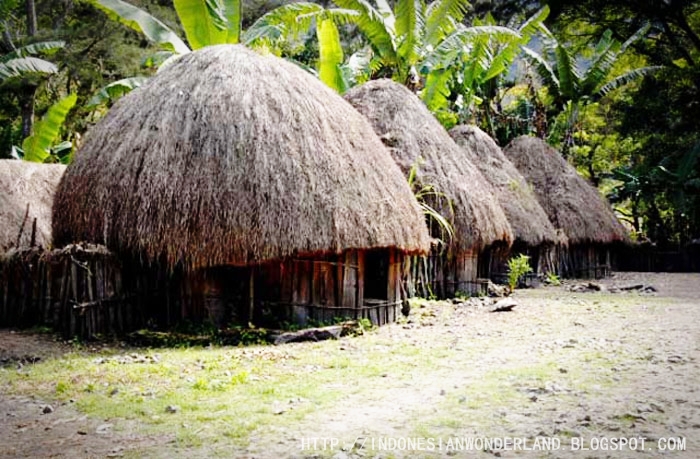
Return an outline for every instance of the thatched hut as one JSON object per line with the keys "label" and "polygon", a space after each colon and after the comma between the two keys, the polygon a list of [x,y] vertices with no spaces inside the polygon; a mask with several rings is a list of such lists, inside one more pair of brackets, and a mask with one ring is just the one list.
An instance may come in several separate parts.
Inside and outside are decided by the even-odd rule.
{"label": "thatched hut", "polygon": [[558,273],[566,277],[598,277],[607,275],[612,266],[611,250],[616,244],[628,242],[628,236],[625,229],[616,217],[610,206],[595,188],[579,175],[575,169],[554,149],[538,138],[523,136],[513,140],[503,151],[532,186],[541,205],[556,229],[561,230],[566,237],[567,245],[561,245],[558,256]]}
{"label": "thatched hut", "polygon": [[476,126],[460,125],[449,130],[450,135],[492,186],[510,224],[514,235],[514,242],[511,249],[504,245],[489,246],[480,258],[480,270],[483,276],[502,281],[506,272],[508,258],[518,254],[528,255],[534,272],[540,274],[553,270],[551,256],[552,250],[559,239],[557,232],[525,179],[511,162],[507,159],[498,145],[489,135]]}
{"label": "thatched hut", "polygon": [[247,322],[329,320],[334,317],[366,317],[379,324],[393,320],[402,300],[400,276],[404,255],[427,251],[429,240],[422,214],[401,172],[366,120],[337,94],[297,66],[276,57],[260,55],[239,45],[212,46],[183,56],[138,89],[121,99],[87,135],[84,143],[61,181],[55,200],[53,233],[56,244],[86,241],[105,245],[130,263],[149,267],[132,280],[139,302],[160,305],[149,313],[158,323],[182,319],[208,319],[218,325]]}
{"label": "thatched hut", "polygon": [[[394,159],[404,173],[408,175],[413,167],[417,166],[416,178],[418,187],[430,186],[447,199],[435,198],[430,201],[453,225],[455,234],[443,255],[433,254],[426,278],[432,288],[432,293],[442,297],[453,296],[456,292],[477,293],[483,286],[478,280],[478,254],[484,247],[499,242],[509,245],[512,240],[512,232],[502,208],[494,196],[494,190],[463,151],[451,138],[418,97],[405,87],[390,80],[374,80],[348,91],[345,97],[353,106],[369,119],[375,131],[389,148]],[[420,273],[415,271],[414,278]]]}
{"label": "thatched hut", "polygon": [[0,160],[0,254],[13,247],[22,247],[39,246],[48,247],[51,243],[51,210],[55,191],[66,166],[55,164],[42,164],[16,160]]}

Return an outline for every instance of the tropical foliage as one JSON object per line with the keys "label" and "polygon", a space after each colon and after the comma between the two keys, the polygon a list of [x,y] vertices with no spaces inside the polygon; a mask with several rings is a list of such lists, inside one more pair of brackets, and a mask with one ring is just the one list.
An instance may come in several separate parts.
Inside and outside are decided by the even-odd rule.
{"label": "tropical foliage", "polygon": [[[234,1],[230,0],[0,0],[0,156],[39,161],[70,161],[73,143],[121,97],[178,57],[204,46],[222,43],[238,43],[291,60],[312,73],[340,93],[369,79],[391,78],[413,89],[447,128],[456,123],[476,123],[504,144],[519,134],[541,135],[563,152],[579,171],[604,192],[638,235],[664,245],[681,245],[700,237],[699,196],[700,152],[700,18],[695,1],[681,0],[660,9],[654,0],[591,0],[472,2],[464,0],[340,0],[314,3],[283,0]],[[429,216],[440,202],[439,190],[415,189]],[[27,5],[36,5],[35,16]]]}

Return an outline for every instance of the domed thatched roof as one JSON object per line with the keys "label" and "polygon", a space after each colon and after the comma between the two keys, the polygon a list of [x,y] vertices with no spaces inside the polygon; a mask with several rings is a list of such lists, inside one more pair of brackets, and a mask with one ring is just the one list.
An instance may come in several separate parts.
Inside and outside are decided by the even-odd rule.
{"label": "domed thatched roof", "polygon": [[523,176],[510,161],[506,158],[501,149],[491,137],[479,128],[475,126],[459,125],[449,131],[450,136],[460,145],[473,163],[492,186],[513,230],[515,238],[531,246],[535,246],[547,242],[554,242],[559,240],[555,230],[530,187]]}
{"label": "domed thatched roof", "polygon": [[[395,160],[406,175],[421,157],[417,178],[422,185],[432,185],[451,200],[454,211],[455,247],[458,251],[482,247],[498,241],[512,242],[512,232],[503,210],[496,199],[492,188],[462,150],[451,138],[418,97],[403,86],[390,80],[374,80],[348,91],[344,98],[369,119],[376,132],[389,148]],[[442,208],[443,215],[448,216],[449,210]]]}
{"label": "domed thatched roof", "polygon": [[522,136],[512,141],[504,150],[505,154],[532,185],[540,203],[555,227],[563,231],[571,244],[590,243],[609,243],[628,240],[627,232],[614,214],[610,206],[595,188],[580,176],[575,169],[553,148],[540,139],[526,136]]}
{"label": "domed thatched roof", "polygon": [[365,119],[330,89],[297,66],[275,57],[260,55],[241,46],[223,45],[210,47],[183,56],[138,89],[121,99],[91,131],[61,182],[54,206],[54,236],[57,244],[81,241],[103,243],[111,249],[141,254],[152,260],[165,260],[171,268],[180,263],[189,269],[227,264],[241,265],[303,254],[336,253],[353,248],[395,247],[410,252],[425,251],[429,241],[421,212],[402,174]]}
{"label": "domed thatched roof", "polygon": [[35,244],[46,247],[51,244],[51,209],[56,189],[65,169],[64,165],[43,164],[14,160],[0,160],[0,253],[17,246],[19,235],[19,247],[30,246],[34,222],[36,222]]}

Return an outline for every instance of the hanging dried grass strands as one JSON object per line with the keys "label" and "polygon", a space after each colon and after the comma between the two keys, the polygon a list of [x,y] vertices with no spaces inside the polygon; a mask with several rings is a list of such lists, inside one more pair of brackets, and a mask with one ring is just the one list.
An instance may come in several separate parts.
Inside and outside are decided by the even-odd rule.
{"label": "hanging dried grass strands", "polygon": [[505,155],[518,169],[532,187],[540,204],[557,230],[562,232],[566,239],[566,244],[560,244],[557,255],[560,274],[567,277],[600,277],[608,274],[613,263],[611,249],[618,243],[629,243],[629,238],[627,232],[615,215],[609,204],[594,187],[579,175],[575,169],[554,149],[538,138],[523,136],[512,141],[504,150]]}
{"label": "hanging dried grass strands", "polygon": [[501,244],[490,246],[484,256],[486,264],[485,275],[500,280],[501,275],[505,274],[507,259],[517,253],[523,253],[530,256],[531,265],[536,273],[542,273],[550,270],[544,255],[557,243],[562,242],[544,210],[538,201],[536,195],[526,180],[491,137],[476,126],[460,125],[450,130],[449,134],[462,149],[464,153],[481,172],[484,177],[491,185],[513,231],[515,241],[511,249]]}
{"label": "hanging dried grass strands", "polygon": [[51,210],[56,188],[66,167],[62,165],[52,164],[42,164],[16,160],[0,160],[0,254],[12,248],[38,246],[47,247],[51,246]]}
{"label": "hanging dried grass strands", "polygon": [[454,225],[454,237],[447,247],[448,255],[443,257],[436,250],[431,256],[432,260],[423,261],[415,260],[424,266],[416,270],[425,273],[420,280],[420,290],[425,289],[427,283],[431,285],[432,293],[442,297],[454,295],[457,290],[463,293],[477,293],[481,290],[483,282],[478,281],[476,266],[478,252],[485,247],[498,241],[510,246],[513,236],[511,228],[491,186],[420,100],[405,87],[390,80],[374,80],[348,91],[345,98],[370,121],[375,131],[389,149],[395,161],[407,176],[414,164],[418,166],[416,179],[418,187],[431,186],[447,199],[437,198],[429,202]]}
{"label": "hanging dried grass strands", "polygon": [[[336,265],[344,263],[347,256],[363,257],[365,251],[383,251],[380,262],[389,270],[391,256],[426,252],[430,240],[419,207],[398,167],[364,118],[337,94],[295,65],[272,56],[262,56],[241,46],[211,46],[186,55],[118,102],[90,132],[59,186],[55,202],[53,235],[57,244],[84,241],[103,244],[122,256],[128,256],[163,272],[184,274],[181,308],[167,317],[198,317],[206,312],[213,321],[256,321],[262,302],[284,311],[302,305],[309,315],[323,298],[333,298],[327,306],[344,306],[352,289],[354,309],[365,308],[364,275],[358,273],[354,288],[343,289],[345,281]],[[322,272],[292,259],[330,262]],[[390,303],[401,299],[386,293],[393,285],[386,281],[380,297]],[[244,306],[232,312],[228,303]]]}

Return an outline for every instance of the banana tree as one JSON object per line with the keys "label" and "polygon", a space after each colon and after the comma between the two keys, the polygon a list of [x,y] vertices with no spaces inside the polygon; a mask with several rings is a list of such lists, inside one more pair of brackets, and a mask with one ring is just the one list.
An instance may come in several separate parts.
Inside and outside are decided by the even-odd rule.
{"label": "banana tree", "polygon": [[68,114],[77,102],[77,94],[71,94],[50,107],[44,117],[35,125],[33,134],[24,139],[21,148],[14,146],[12,150],[12,156],[18,159],[35,162],[44,162],[48,161],[68,163],[71,159],[72,143],[68,141],[56,143],[59,139],[61,130]]}
{"label": "banana tree", "polygon": [[299,40],[301,36],[308,33],[310,29],[314,28],[319,50],[319,55],[315,69],[309,69],[321,79],[326,84],[340,93],[344,92],[350,84],[347,68],[344,64],[344,53],[340,38],[338,25],[345,25],[354,20],[359,14],[353,10],[338,8],[326,8],[314,3],[301,2],[283,5],[262,16],[256,21],[244,32],[242,41],[248,46],[255,48],[263,48],[277,55],[282,55],[284,46],[290,42]]}
{"label": "banana tree", "polygon": [[[161,50],[158,54],[158,60],[161,68],[178,57],[191,51],[207,46],[219,44],[232,44],[240,42],[241,28],[241,0],[173,0],[175,9],[186,36],[189,46],[172,30],[159,20],[141,9],[123,0],[86,0],[91,4],[106,14],[110,18],[145,36],[151,42],[159,46]],[[99,91],[92,100],[93,104],[103,103],[115,99],[143,83],[146,79],[131,77],[111,84]]]}
{"label": "banana tree", "polygon": [[[518,26],[510,26],[512,33],[499,28],[491,14],[482,20],[475,19],[473,23],[477,32],[488,31],[492,33],[475,33],[460,50],[451,44],[438,49],[425,60],[423,72],[428,74],[423,98],[429,108],[440,116],[441,112],[454,114],[455,120],[463,122],[472,116],[479,106],[483,107],[486,114],[487,122],[490,121],[489,110],[489,101],[495,97],[499,86],[498,81],[509,72],[510,66],[520,56],[521,48],[529,42],[534,34],[544,28],[543,22],[549,14],[549,8],[545,6]],[[454,94],[458,94],[458,98],[447,99]]]}
{"label": "banana tree", "polygon": [[19,47],[0,57],[0,87],[4,88],[13,87],[14,91],[22,96],[22,137],[30,136],[33,127],[34,109],[34,101],[36,90],[47,77],[58,73],[58,67],[49,61],[37,56],[42,55],[49,55],[61,49],[66,45],[63,41],[46,41]]}
{"label": "banana tree", "polygon": [[591,103],[596,101],[611,91],[659,69],[659,67],[645,67],[632,69],[615,78],[611,78],[611,74],[620,56],[635,42],[645,36],[650,27],[646,26],[639,30],[623,43],[613,38],[612,31],[607,30],[595,46],[592,57],[585,68],[580,68],[577,57],[573,53],[570,47],[556,39],[550,32],[545,30],[544,47],[541,54],[527,47],[523,47],[524,52],[558,107],[564,113],[564,137],[562,152],[566,155],[574,144],[574,137],[581,110]]}

